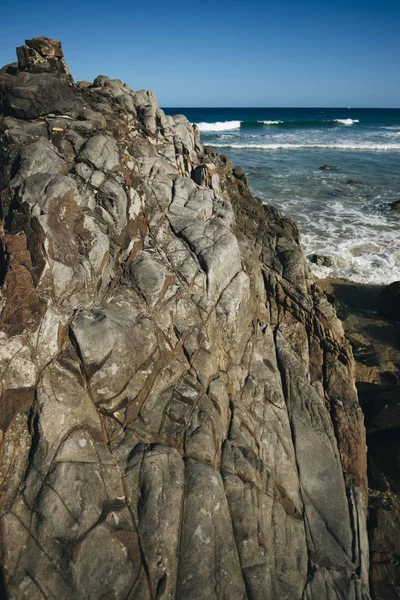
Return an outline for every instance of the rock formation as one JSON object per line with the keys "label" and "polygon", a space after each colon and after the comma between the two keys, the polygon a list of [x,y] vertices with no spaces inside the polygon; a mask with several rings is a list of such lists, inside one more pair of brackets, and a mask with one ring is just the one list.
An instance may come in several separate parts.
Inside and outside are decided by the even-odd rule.
{"label": "rock formation", "polygon": [[400,319],[396,320],[399,296],[399,281],[385,287],[353,283],[345,280],[327,279],[319,281],[328,295],[335,298],[347,337],[352,346],[356,364],[356,385],[358,389],[360,404],[364,412],[367,435],[369,500],[368,522],[370,553],[370,585],[371,595],[374,600],[395,600],[400,597],[400,461],[399,442],[400,420]]}
{"label": "rock formation", "polygon": [[1,299],[1,541],[4,596],[12,600],[29,599],[148,600],[152,599],[359,600],[368,598],[367,486],[365,429],[355,387],[353,355],[333,308],[311,277],[295,224],[251,195],[242,171],[200,143],[198,130],[182,116],[166,117],[152,92],[131,90],[126,84],[101,76],[91,84],[74,85],[58,42],[38,37],[17,50],[18,63],[0,69],[0,188],[2,212]]}

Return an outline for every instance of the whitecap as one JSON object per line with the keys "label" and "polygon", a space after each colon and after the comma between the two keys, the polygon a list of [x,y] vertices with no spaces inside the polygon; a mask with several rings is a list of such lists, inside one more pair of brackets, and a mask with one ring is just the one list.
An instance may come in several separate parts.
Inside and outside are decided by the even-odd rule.
{"label": "whitecap", "polygon": [[284,122],[280,120],[264,120],[262,121],[258,121],[258,123],[261,123],[265,125],[276,125],[281,124]]}
{"label": "whitecap", "polygon": [[237,129],[241,126],[241,121],[227,121],[225,122],[216,122],[212,123],[204,122],[197,123],[197,128],[198,126],[199,131],[205,132],[214,131],[221,131]]}
{"label": "whitecap", "polygon": [[378,144],[365,142],[367,143],[338,143],[294,144],[286,143],[256,144],[252,143],[248,144],[232,143],[213,143],[213,147],[239,149],[266,150],[290,150],[313,149],[349,150],[348,151],[354,150],[367,151],[400,151],[400,144]]}
{"label": "whitecap", "polygon": [[334,119],[334,122],[342,124],[348,126],[352,125],[356,123],[359,123],[359,120],[355,119],[348,118],[346,119]]}

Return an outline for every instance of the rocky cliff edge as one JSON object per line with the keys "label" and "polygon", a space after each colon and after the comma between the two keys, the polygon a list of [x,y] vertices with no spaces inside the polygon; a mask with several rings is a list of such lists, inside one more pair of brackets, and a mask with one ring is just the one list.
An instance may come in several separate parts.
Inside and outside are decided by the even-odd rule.
{"label": "rocky cliff edge", "polygon": [[151,91],[133,91],[124,83],[101,76],[92,83],[73,84],[58,41],[36,37],[17,50],[18,62],[0,69],[0,188],[2,212],[0,373],[1,385],[1,551],[4,595],[11,599],[160,599],[359,600],[368,598],[368,546],[366,530],[366,437],[354,383],[352,355],[334,310],[314,282],[300,247],[298,230],[292,222],[251,195],[242,171],[200,143],[198,130],[182,116],[165,116]]}

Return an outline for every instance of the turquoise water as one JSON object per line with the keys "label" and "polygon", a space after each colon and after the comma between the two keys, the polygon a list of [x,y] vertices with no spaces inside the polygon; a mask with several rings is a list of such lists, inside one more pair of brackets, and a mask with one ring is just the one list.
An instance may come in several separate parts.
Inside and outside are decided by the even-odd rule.
{"label": "turquoise water", "polygon": [[[330,256],[333,262],[332,268],[311,266],[317,276],[345,277],[355,282],[385,284],[400,279],[400,211],[390,211],[390,203],[400,198],[400,109],[344,109],[242,108],[233,109],[217,108],[167,108],[167,114],[185,114],[189,120],[199,125],[202,142],[229,156],[248,173],[249,185],[256,195],[293,218],[299,225],[306,256],[315,253]],[[319,166],[334,165],[336,169],[321,171]]]}

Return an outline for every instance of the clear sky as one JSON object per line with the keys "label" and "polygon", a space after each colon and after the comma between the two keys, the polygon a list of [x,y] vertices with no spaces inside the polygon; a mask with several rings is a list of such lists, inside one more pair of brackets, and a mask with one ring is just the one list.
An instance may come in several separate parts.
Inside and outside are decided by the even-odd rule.
{"label": "clear sky", "polygon": [[1,15],[0,34],[0,65],[15,61],[15,47],[22,44],[26,38],[44,35],[61,40],[66,58],[75,80],[93,80],[99,73],[125,81],[134,89],[154,89],[162,106],[179,107],[197,106],[300,106],[400,107],[400,0],[200,0],[196,2],[189,0],[75,0],[56,2],[48,0],[0,0]]}

